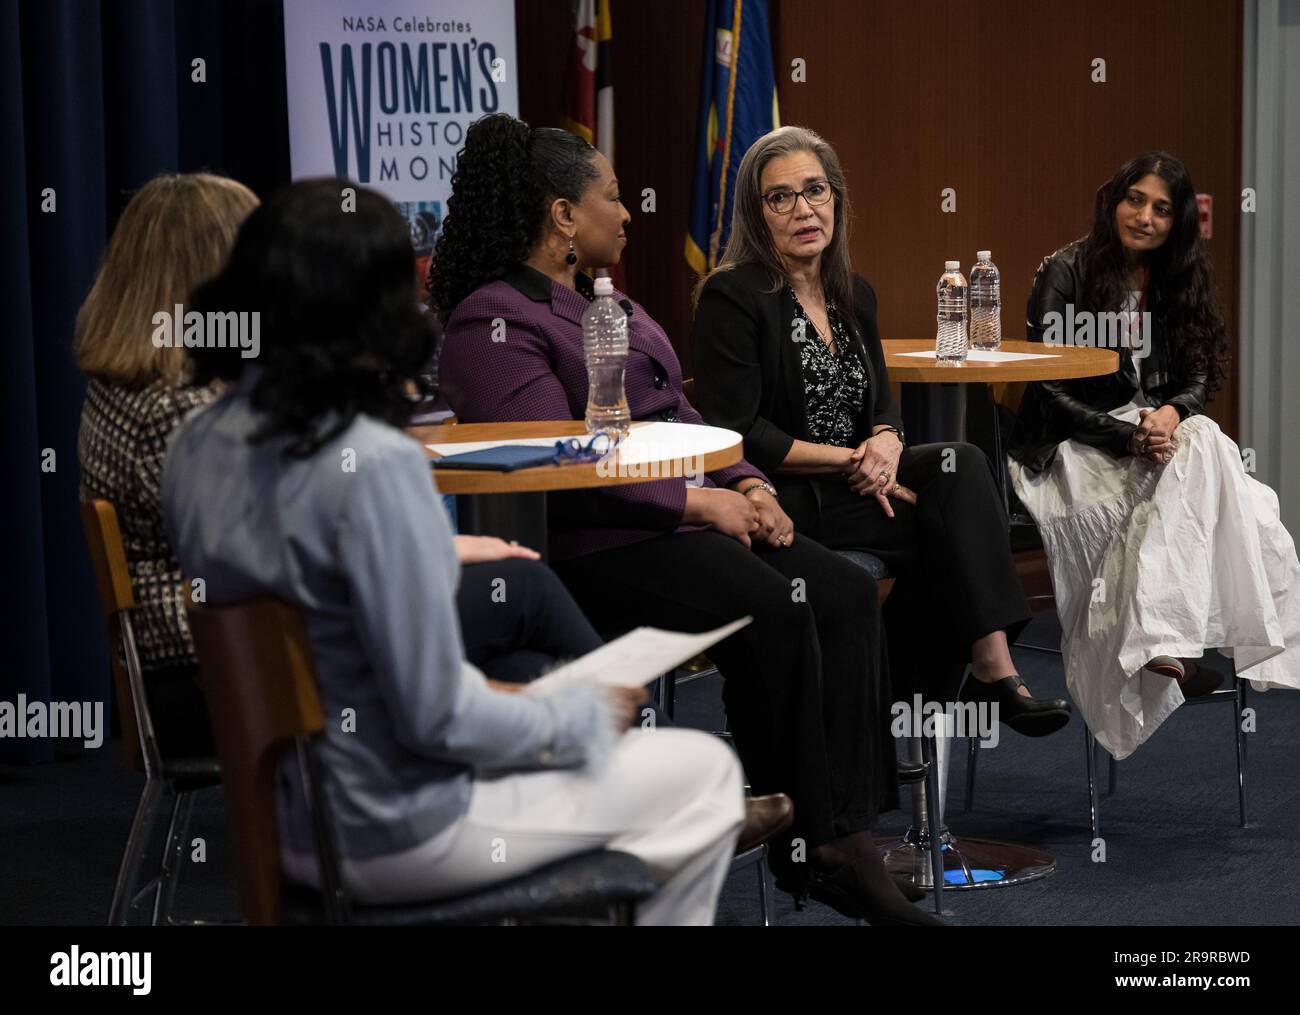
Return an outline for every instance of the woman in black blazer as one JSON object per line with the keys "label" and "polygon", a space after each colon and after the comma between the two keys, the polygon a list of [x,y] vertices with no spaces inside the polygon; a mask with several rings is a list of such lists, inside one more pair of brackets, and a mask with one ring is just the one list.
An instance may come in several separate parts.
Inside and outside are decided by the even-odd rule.
{"label": "woman in black blazer", "polygon": [[698,405],[707,422],[743,433],[746,459],[775,479],[781,503],[798,531],[833,548],[867,550],[882,559],[899,581],[886,609],[895,675],[934,700],[952,700],[968,660],[974,677],[962,690],[962,701],[998,702],[1000,718],[1023,735],[1042,736],[1060,729],[1069,719],[1065,700],[1030,698],[1010,656],[1009,645],[1030,616],[1010,555],[1001,503],[986,456],[971,444],[906,446],[899,413],[891,395],[876,320],[876,299],[870,284],[852,272],[848,255],[849,202],[839,161],[830,145],[810,130],[785,126],[756,141],[739,164],[732,230],[721,262],[697,289],[693,334]]}

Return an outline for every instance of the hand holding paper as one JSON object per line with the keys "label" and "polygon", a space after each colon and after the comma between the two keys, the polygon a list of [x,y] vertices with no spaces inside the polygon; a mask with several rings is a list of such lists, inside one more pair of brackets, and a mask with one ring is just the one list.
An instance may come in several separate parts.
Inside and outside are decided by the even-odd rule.
{"label": "hand holding paper", "polygon": [[638,628],[580,658],[555,669],[528,685],[524,693],[545,693],[564,683],[575,682],[589,682],[615,687],[643,687],[676,666],[692,658],[751,622],[753,617],[746,616],[724,626],[699,634],[688,634],[647,627]]}

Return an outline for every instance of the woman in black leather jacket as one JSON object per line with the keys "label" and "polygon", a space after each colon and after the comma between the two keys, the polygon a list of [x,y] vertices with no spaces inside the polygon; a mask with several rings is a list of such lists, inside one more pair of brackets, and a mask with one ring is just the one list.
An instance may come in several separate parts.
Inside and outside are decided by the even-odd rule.
{"label": "woman in black leather jacket", "polygon": [[[1156,461],[1180,422],[1203,411],[1207,394],[1222,381],[1224,362],[1224,323],[1211,286],[1209,264],[1199,240],[1199,219],[1190,177],[1180,162],[1165,153],[1151,153],[1130,161],[1097,194],[1093,232],[1045,258],[1038,269],[1028,307],[1028,338],[1046,342],[1081,334],[1086,323],[1096,345],[1106,344],[1107,324],[1112,336],[1127,293],[1140,292],[1141,309],[1149,313],[1150,330],[1137,336],[1133,349],[1120,347],[1121,367],[1117,373],[1095,378],[1034,383],[1027,390],[1009,453],[1035,474],[1052,463],[1058,443],[1069,438],[1106,450],[1118,458],[1134,453]],[[1133,400],[1139,389],[1157,418],[1142,425],[1122,421],[1109,414]]]}
{"label": "woman in black leather jacket", "polygon": [[1194,670],[1206,647],[1235,647],[1237,668],[1259,686],[1300,686],[1300,605],[1288,605],[1285,592],[1300,574],[1293,543],[1278,519],[1275,494],[1244,474],[1237,446],[1203,414],[1206,399],[1225,378],[1225,331],[1200,233],[1195,191],[1185,165],[1165,152],[1153,152],[1132,159],[1097,191],[1093,227],[1089,235],[1043,259],[1028,304],[1028,337],[1049,344],[1100,345],[1119,349],[1120,369],[1107,377],[1033,383],[1026,393],[1010,443],[1011,475],[1018,495],[1038,523],[1048,555],[1063,631],[1062,645],[1071,692],[1095,735],[1119,759],[1131,753],[1185,697],[1209,693],[1223,678]]}

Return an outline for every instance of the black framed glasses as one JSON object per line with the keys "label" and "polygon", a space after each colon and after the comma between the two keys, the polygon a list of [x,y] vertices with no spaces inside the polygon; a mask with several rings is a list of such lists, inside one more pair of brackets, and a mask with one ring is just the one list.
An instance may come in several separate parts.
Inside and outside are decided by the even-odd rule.
{"label": "black framed glasses", "polygon": [[604,432],[598,432],[584,445],[580,439],[575,437],[555,442],[554,465],[598,462],[613,451],[619,445],[619,438]]}
{"label": "black framed glasses", "polygon": [[809,184],[802,190],[777,189],[763,195],[762,199],[774,214],[788,214],[792,212],[797,202],[798,198],[802,196],[810,207],[820,206],[828,203],[833,195],[833,189],[827,180],[820,180]]}

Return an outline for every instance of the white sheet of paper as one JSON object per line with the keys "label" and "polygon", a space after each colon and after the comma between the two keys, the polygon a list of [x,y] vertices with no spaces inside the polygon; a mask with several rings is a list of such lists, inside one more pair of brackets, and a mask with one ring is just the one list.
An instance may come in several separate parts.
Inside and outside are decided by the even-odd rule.
{"label": "white sheet of paper", "polygon": [[442,456],[471,452],[509,445],[522,445],[540,447],[553,448],[556,441],[566,439],[558,435],[553,437],[535,438],[520,438],[503,440],[476,441],[425,445],[427,448]]}
{"label": "white sheet of paper", "polygon": [[699,634],[689,634],[648,627],[640,627],[571,662],[559,667],[527,685],[524,693],[540,693],[561,684],[580,681],[620,687],[637,687],[646,685],[677,665],[687,661],[751,622],[752,616],[746,616],[724,626]]}
{"label": "white sheet of paper", "polygon": [[[968,350],[967,359],[975,361],[1000,362],[1010,362],[1043,358],[1059,358],[1060,354],[1041,354],[978,350]],[[934,359],[936,355],[934,349],[916,352],[904,353],[897,354],[901,356]]]}

